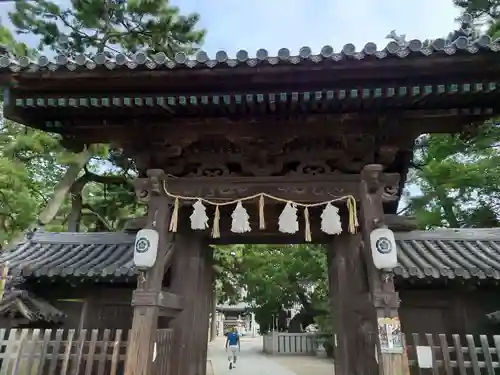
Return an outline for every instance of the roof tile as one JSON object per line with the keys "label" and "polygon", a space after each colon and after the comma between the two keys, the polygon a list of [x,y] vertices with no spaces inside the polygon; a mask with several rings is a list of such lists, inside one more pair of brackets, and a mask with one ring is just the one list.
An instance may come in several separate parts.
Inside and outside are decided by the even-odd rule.
{"label": "roof tile", "polygon": [[[69,276],[95,278],[134,276],[136,272],[133,262],[133,251],[135,235],[127,233],[65,233],[37,232],[30,238],[0,256],[0,264],[8,261],[12,276],[37,277]],[[393,270],[396,275],[405,278],[458,278],[500,279],[500,229],[443,229],[434,231],[417,231],[396,233],[399,264]]]}
{"label": "roof tile", "polygon": [[0,302],[0,314],[10,316],[20,315],[32,322],[42,321],[56,323],[62,322],[66,316],[66,314],[57,309],[47,302],[37,298],[29,292],[25,290],[10,290],[5,293],[3,298]]}
{"label": "roof tile", "polygon": [[282,48],[277,52],[277,56],[270,56],[267,50],[259,49],[254,57],[249,57],[249,53],[244,50],[238,51],[235,57],[229,57],[225,51],[219,51],[211,58],[206,51],[199,51],[194,59],[181,52],[177,53],[171,60],[162,52],[151,56],[143,52],[139,52],[133,55],[118,54],[114,56],[100,52],[91,58],[83,54],[70,58],[64,55],[59,55],[52,59],[45,56],[39,56],[35,61],[25,56],[18,58],[7,55],[0,56],[0,70],[35,72],[41,70],[54,71],[64,69],[72,71],[83,68],[91,70],[103,67],[109,70],[121,68],[136,69],[157,69],[239,67],[257,67],[263,65],[295,65],[309,62],[315,64],[325,61],[338,62],[346,60],[356,60],[371,59],[378,60],[388,58],[426,57],[438,54],[451,56],[457,53],[475,54],[479,52],[498,52],[500,48],[500,40],[492,41],[490,37],[485,34],[476,39],[460,36],[452,41],[441,38],[436,39],[429,43],[416,39],[407,42],[403,40],[392,40],[380,51],[373,42],[367,43],[359,52],[352,43],[346,44],[339,52],[335,52],[332,46],[326,45],[317,53],[313,53],[310,47],[302,47],[297,55],[292,55],[288,49]]}

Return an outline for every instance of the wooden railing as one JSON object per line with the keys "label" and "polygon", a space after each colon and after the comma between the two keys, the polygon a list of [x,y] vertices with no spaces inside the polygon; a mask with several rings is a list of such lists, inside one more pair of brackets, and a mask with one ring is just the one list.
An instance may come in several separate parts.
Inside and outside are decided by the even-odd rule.
{"label": "wooden railing", "polygon": [[[500,335],[455,335],[435,334],[405,334],[406,351],[412,375],[500,375]],[[282,333],[274,332],[263,336],[263,351],[268,354],[315,355],[319,341],[319,333]],[[417,352],[430,354],[427,362],[422,355],[418,358]]]}
{"label": "wooden railing", "polygon": [[[14,329],[8,330],[0,329],[0,375],[78,375],[82,374],[101,375],[122,375],[126,354],[128,331],[118,330],[62,330]],[[153,365],[153,374],[167,375],[167,364],[169,356],[171,343],[171,329],[160,329],[157,334],[156,341],[156,358]]]}
{"label": "wooden railing", "polygon": [[[413,334],[405,336],[410,369],[411,373],[417,375],[429,374],[436,375],[444,374],[447,375],[452,375],[456,374],[463,375],[469,374],[478,375],[484,374],[489,375],[496,375],[500,374],[500,336],[496,335],[449,335],[441,334],[437,335],[427,334]],[[430,367],[426,368],[427,367],[424,360],[419,361],[416,349],[420,346],[425,348],[420,348],[420,352],[426,352],[431,354],[430,359]]]}
{"label": "wooden railing", "polygon": [[284,354],[307,355],[315,355],[317,346],[318,334],[314,333],[291,333],[273,332],[263,336],[263,352],[269,354]]}
{"label": "wooden railing", "polygon": [[[58,330],[0,329],[0,375],[122,375],[126,353],[128,331],[116,330]],[[472,335],[435,335],[412,334],[405,337],[411,375],[500,375],[500,336]],[[264,352],[271,354],[291,354],[314,355],[319,341],[317,333],[275,333],[263,336]],[[156,356],[152,373],[156,375],[168,375],[167,369],[172,337],[172,331],[168,329],[159,329],[156,338]],[[426,364],[422,357],[418,358],[417,351],[431,353],[430,360]]]}

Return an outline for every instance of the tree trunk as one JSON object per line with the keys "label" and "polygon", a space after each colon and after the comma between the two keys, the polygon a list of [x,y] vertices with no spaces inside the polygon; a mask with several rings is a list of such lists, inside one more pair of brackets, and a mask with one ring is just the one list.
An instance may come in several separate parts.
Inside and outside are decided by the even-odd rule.
{"label": "tree trunk", "polygon": [[217,296],[215,288],[215,284],[213,284],[212,294],[211,307],[211,317],[212,315],[210,330],[210,341],[214,341],[216,339],[217,333],[216,309],[217,305]]}
{"label": "tree trunk", "polygon": [[91,149],[85,149],[84,151],[78,154],[74,164],[70,165],[66,171],[62,179],[54,189],[54,194],[46,206],[39,215],[38,222],[41,225],[45,225],[52,221],[57,214],[72,186],[77,179],[79,174],[91,158],[92,154]]}
{"label": "tree trunk", "polygon": [[[74,164],[70,165],[66,171],[62,179],[54,190],[54,194],[45,207],[39,214],[37,223],[32,224],[27,231],[33,230],[35,228],[40,225],[42,226],[47,224],[54,219],[62,205],[67,194],[78,177],[78,175],[90,159],[92,155],[90,149],[86,149],[78,155]],[[24,231],[13,238],[4,248],[9,248],[15,244],[18,243],[24,239],[26,231]]]}
{"label": "tree trunk", "polygon": [[68,232],[79,232],[80,228],[81,218],[82,214],[83,202],[81,192],[71,195],[71,211],[68,220]]}
{"label": "tree trunk", "polygon": [[445,219],[452,228],[459,228],[460,226],[454,211],[453,202],[450,198],[448,198],[444,190],[440,187],[436,187],[436,193],[439,201],[443,210]]}
{"label": "tree trunk", "polygon": [[82,191],[87,182],[86,176],[84,175],[74,182],[72,184],[70,188],[71,200],[71,210],[70,214],[68,218],[68,232],[79,232],[82,215],[83,203]]}

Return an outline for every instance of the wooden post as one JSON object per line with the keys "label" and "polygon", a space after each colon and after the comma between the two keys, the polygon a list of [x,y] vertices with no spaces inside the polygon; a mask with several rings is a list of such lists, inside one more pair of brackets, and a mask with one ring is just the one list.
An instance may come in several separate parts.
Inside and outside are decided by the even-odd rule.
{"label": "wooden post", "polygon": [[376,311],[369,298],[365,261],[362,251],[361,234],[344,233],[334,237],[328,247],[327,254],[330,296],[333,332],[336,336],[336,344],[334,354],[335,375],[378,375],[378,369],[376,357],[377,336]]}
{"label": "wooden post", "polygon": [[211,311],[211,315],[210,336],[210,341],[214,341],[216,339],[217,335],[217,296],[215,282],[213,281],[211,288],[211,297],[212,295],[210,306]]}
{"label": "wooden post", "polygon": [[151,375],[154,344],[156,339],[158,319],[160,308],[159,301],[163,299],[162,294],[162,283],[165,271],[165,267],[173,248],[172,243],[172,234],[168,234],[168,229],[171,212],[168,198],[164,194],[162,183],[164,172],[160,170],[149,170],[147,179],[137,180],[136,188],[142,200],[147,194],[149,198],[147,227],[156,229],[159,234],[159,242],[157,259],[153,267],[149,270],[139,275],[136,292],[142,293],[142,295],[151,296],[152,303],[146,298],[138,298],[134,305],[132,328],[128,340],[127,353],[125,365],[125,375]]}
{"label": "wooden post", "polygon": [[378,334],[377,347],[379,362],[379,374],[384,375],[401,375],[408,366],[405,362],[401,326],[398,331],[394,332],[394,336],[400,339],[401,345],[396,339],[394,347],[386,345],[388,338],[381,336],[384,321],[398,323],[399,296],[395,289],[392,273],[376,269],[373,263],[370,244],[370,234],[373,229],[385,227],[384,218],[383,198],[385,194],[385,185],[383,179],[383,167],[379,165],[366,165],[361,173],[361,188],[360,192],[361,202],[361,227],[363,239],[363,250],[367,272],[371,303],[376,310]]}
{"label": "wooden post", "polygon": [[175,293],[183,297],[184,302],[183,311],[170,323],[173,330],[173,344],[170,358],[169,375],[205,375],[207,363],[208,327],[209,307],[211,295],[212,276],[211,251],[202,238],[193,233],[187,235],[179,235],[176,239],[176,252],[173,263],[171,290]]}
{"label": "wooden post", "polygon": [[8,262],[5,262],[1,267],[0,286],[0,301],[2,300],[4,296],[7,283],[9,269]]}
{"label": "wooden post", "polygon": [[200,308],[200,315],[201,323],[206,322],[200,329],[204,329],[204,337],[207,338],[199,341],[201,355],[200,364],[200,370],[199,374],[205,374],[207,369],[207,353],[209,338],[208,334],[210,330],[209,317],[213,300],[212,294],[213,286],[215,283],[215,274],[213,266],[214,262],[213,255],[213,248],[205,243],[204,246],[205,250],[203,256],[203,262],[201,265],[201,270],[202,276],[200,279],[200,288],[204,293],[202,310]]}

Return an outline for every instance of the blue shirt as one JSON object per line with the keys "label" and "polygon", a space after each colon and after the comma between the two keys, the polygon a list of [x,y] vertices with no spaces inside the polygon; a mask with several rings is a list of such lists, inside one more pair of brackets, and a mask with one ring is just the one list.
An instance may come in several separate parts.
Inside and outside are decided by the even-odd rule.
{"label": "blue shirt", "polygon": [[227,336],[227,339],[229,346],[234,346],[238,345],[239,336],[238,333],[234,332],[229,332]]}

